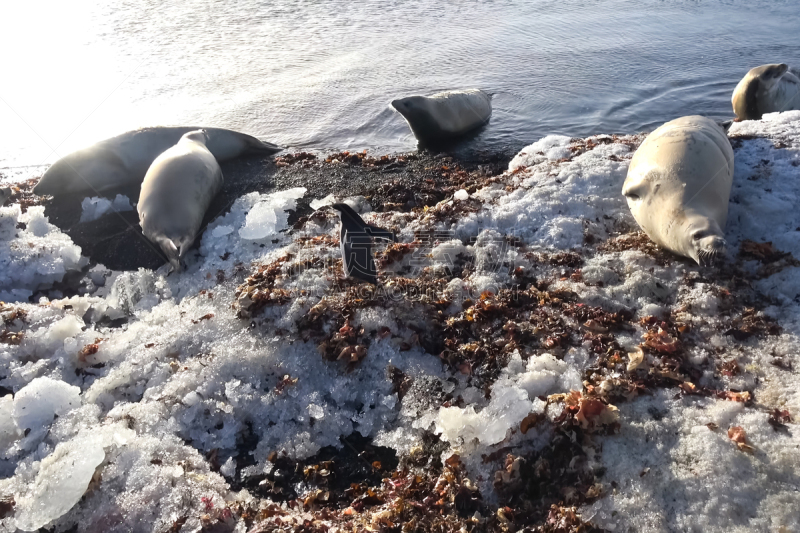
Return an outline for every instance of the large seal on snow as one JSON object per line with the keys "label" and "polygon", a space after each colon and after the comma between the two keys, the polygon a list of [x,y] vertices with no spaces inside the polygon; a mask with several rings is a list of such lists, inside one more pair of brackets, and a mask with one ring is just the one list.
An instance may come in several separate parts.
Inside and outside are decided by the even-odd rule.
{"label": "large seal on snow", "polygon": [[738,84],[733,92],[732,101],[733,109],[739,120],[756,120],[761,119],[764,113],[776,112],[800,109],[800,70],[792,68],[785,64],[768,64],[751,69]]}
{"label": "large seal on snow", "polygon": [[143,233],[151,241],[159,245],[166,255],[174,270],[181,270],[180,261],[194,242],[207,208],[223,184],[223,175],[217,160],[207,147],[208,133],[203,129],[184,134],[176,145],[159,155],[148,169],[141,186],[141,191],[137,208]]}
{"label": "large seal on snow", "polygon": [[[36,194],[58,195],[74,193],[95,194],[141,184],[150,166],[158,156],[178,142],[184,134],[201,129],[197,127],[149,127],[128,132],[100,142],[59,159],[47,170],[32,191]],[[246,134],[219,128],[205,128],[208,140],[205,146],[219,162],[248,153],[273,154],[282,148]]]}
{"label": "large seal on snow", "polygon": [[653,131],[644,141],[633,156],[622,191],[636,221],[653,241],[675,253],[694,259],[699,264],[709,264],[725,249],[724,228],[726,223],[734,166],[734,154],[728,139],[721,127],[711,120],[700,116],[687,116],[670,121]]}
{"label": "large seal on snow", "polygon": [[412,96],[391,101],[391,106],[404,117],[418,141],[425,144],[433,144],[454,138],[477,128],[486,123],[492,115],[491,96],[477,88],[472,90],[441,92],[428,97],[420,96]]}

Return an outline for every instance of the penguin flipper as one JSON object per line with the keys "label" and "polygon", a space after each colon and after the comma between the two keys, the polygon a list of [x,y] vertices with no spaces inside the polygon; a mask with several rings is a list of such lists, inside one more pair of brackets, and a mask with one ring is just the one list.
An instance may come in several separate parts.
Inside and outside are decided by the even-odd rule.
{"label": "penguin flipper", "polygon": [[365,231],[371,236],[376,239],[378,239],[393,242],[397,242],[397,239],[394,233],[379,227],[367,224],[365,224]]}

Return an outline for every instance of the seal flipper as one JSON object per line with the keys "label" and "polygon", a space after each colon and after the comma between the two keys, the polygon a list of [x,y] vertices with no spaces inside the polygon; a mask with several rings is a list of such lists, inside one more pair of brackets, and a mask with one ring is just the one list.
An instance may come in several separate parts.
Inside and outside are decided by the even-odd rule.
{"label": "seal flipper", "polygon": [[283,151],[284,148],[270,142],[256,139],[259,144],[251,146],[248,151],[256,153],[272,154]]}
{"label": "seal flipper", "polygon": [[736,122],[736,121],[735,117],[734,119],[730,119],[726,121],[722,122],[717,122],[718,125],[727,133],[734,122]]}

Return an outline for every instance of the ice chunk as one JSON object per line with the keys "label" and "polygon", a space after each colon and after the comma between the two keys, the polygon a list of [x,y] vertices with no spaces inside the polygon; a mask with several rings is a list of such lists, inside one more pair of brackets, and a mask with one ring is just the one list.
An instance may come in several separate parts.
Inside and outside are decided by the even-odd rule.
{"label": "ice chunk", "polygon": [[316,210],[321,208],[338,202],[342,202],[350,206],[355,211],[358,213],[366,213],[372,211],[372,206],[368,202],[364,196],[355,196],[342,199],[341,200],[332,194],[331,194],[321,199],[316,199],[310,202],[310,207]]}
{"label": "ice chunk", "polygon": [[[558,392],[566,392],[573,389],[578,391],[582,386],[580,375],[577,370],[563,361],[556,359],[553,355],[547,353],[532,357],[528,360],[526,372],[515,377],[518,385],[528,393],[530,399]],[[516,353],[512,357],[520,357]]]}
{"label": "ice chunk", "polygon": [[309,404],[308,411],[310,416],[316,419],[322,419],[325,414],[323,407],[315,404]]}
{"label": "ice chunk", "polygon": [[98,197],[84,198],[81,204],[82,210],[80,222],[90,222],[98,219],[107,213],[113,211],[120,212],[134,210],[127,196],[118,194],[113,201],[102,197]]}
{"label": "ice chunk", "polygon": [[248,240],[261,240],[276,234],[285,227],[288,217],[285,211],[296,208],[296,199],[303,197],[306,191],[305,187],[299,187],[269,195],[266,199],[257,203],[251,208],[246,217],[244,226],[239,231],[240,238]]}
{"label": "ice chunk", "polygon": [[80,405],[80,389],[64,382],[46,377],[40,377],[33,380],[15,395],[13,409],[13,417],[18,427],[23,430],[28,429],[36,431],[48,426],[53,420],[56,415],[62,415]]}
{"label": "ice chunk", "polygon": [[464,201],[468,199],[469,198],[469,194],[466,190],[462,189],[460,189],[454,193],[454,199],[457,200]]}
{"label": "ice chunk", "polygon": [[211,233],[212,237],[219,237],[230,234],[234,231],[232,227],[223,225],[215,227]]}
{"label": "ice chunk", "polygon": [[236,460],[231,456],[220,468],[220,472],[225,476],[230,478],[235,476],[237,464]]}
{"label": "ice chunk", "polygon": [[321,199],[316,199],[311,201],[309,205],[312,209],[316,210],[324,206],[329,205],[336,203],[336,199],[333,194],[329,194],[329,195]]}
{"label": "ice chunk", "polygon": [[11,394],[0,398],[0,449],[6,447],[20,436],[20,432],[13,418],[13,398]]}
{"label": "ice chunk", "polygon": [[344,199],[343,202],[350,206],[355,212],[362,214],[372,211],[372,206],[368,202],[365,197],[358,195],[360,196],[349,197]]}
{"label": "ice chunk", "polygon": [[461,439],[467,443],[474,439],[478,439],[482,445],[492,445],[503,441],[506,437],[508,430],[518,427],[520,423],[533,409],[533,405],[528,399],[526,392],[518,387],[504,383],[498,382],[492,390],[492,398],[488,406],[483,409],[480,413],[476,413],[474,407],[470,405],[465,408],[451,407],[441,407],[436,420],[436,433],[441,434],[443,440],[453,443]]}
{"label": "ice chunk", "polygon": [[24,531],[35,531],[65,514],[81,499],[94,475],[96,469],[106,457],[99,438],[79,437],[67,442],[58,444],[53,452],[41,462],[40,468],[30,492],[19,499],[17,506],[17,527]]}
{"label": "ice chunk", "polygon": [[48,338],[51,343],[61,341],[74,336],[81,332],[84,325],[84,323],[76,317],[72,315],[68,315],[54,324],[47,332]]}

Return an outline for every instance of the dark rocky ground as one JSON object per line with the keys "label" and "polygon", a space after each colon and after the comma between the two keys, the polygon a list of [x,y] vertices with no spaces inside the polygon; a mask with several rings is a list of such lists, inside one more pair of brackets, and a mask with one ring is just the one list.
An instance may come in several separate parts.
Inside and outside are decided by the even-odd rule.
{"label": "dark rocky ground", "polygon": [[[309,189],[306,197],[298,202],[298,208],[290,219],[290,223],[310,213],[309,201],[332,193],[346,197],[358,195],[366,196],[375,211],[394,210],[406,211],[433,205],[461,187],[468,188],[475,177],[496,175],[504,171],[515,151],[509,150],[504,153],[447,153],[417,152],[397,155],[373,157],[363,152],[343,152],[321,156],[305,152],[284,154],[274,157],[246,157],[221,163],[225,182],[222,190],[213,201],[204,220],[204,226],[217,217],[226,213],[237,198],[252,192],[267,192],[303,186]],[[113,270],[135,270],[141,267],[155,269],[167,261],[159,250],[142,235],[136,211],[106,214],[95,221],[80,223],[82,197],[61,197],[42,199],[50,221],[71,237],[93,263],[100,263]],[[119,193],[125,194],[135,203],[138,198],[138,189],[109,192],[110,199]]]}

